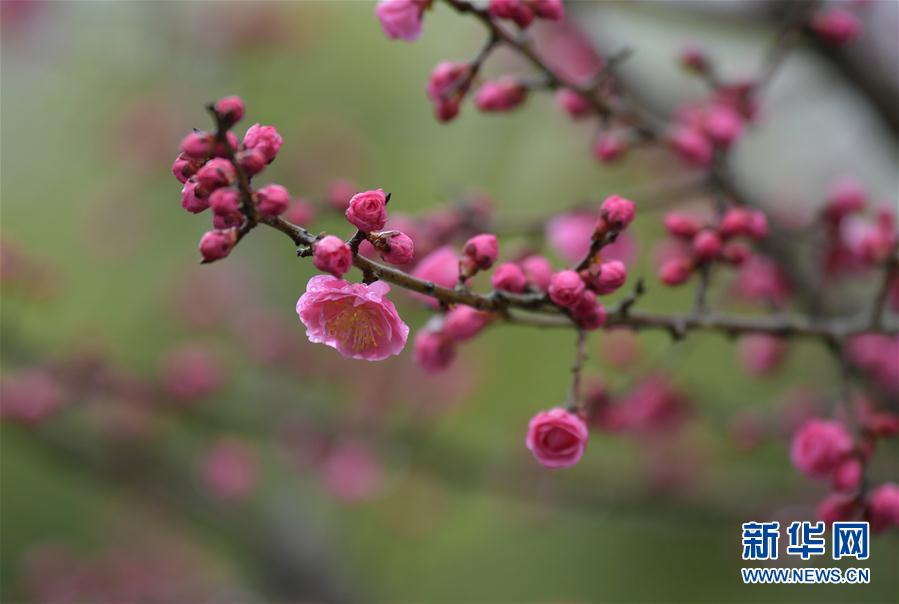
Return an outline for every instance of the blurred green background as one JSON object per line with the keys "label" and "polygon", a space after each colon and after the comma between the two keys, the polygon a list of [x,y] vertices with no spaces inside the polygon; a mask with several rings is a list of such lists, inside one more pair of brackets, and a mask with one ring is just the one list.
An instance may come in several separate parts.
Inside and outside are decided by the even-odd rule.
{"label": "blurred green background", "polygon": [[[99,350],[138,375],[154,376],[165,353],[186,340],[213,346],[228,368],[226,387],[193,418],[167,420],[150,447],[166,464],[190,472],[205,445],[237,428],[254,444],[263,465],[252,501],[236,506],[185,504],[198,485],[159,482],[149,489],[135,476],[108,475],[51,445],[67,434],[90,434],[76,421],[47,434],[6,424],[2,426],[0,580],[4,602],[28,599],[20,578],[22,554],[34,543],[53,539],[87,555],[111,544],[137,548],[148,533],[188,545],[204,565],[242,588],[209,598],[242,601],[276,599],[281,592],[239,527],[264,540],[263,525],[297,536],[319,582],[332,575],[339,598],[367,601],[478,602],[682,601],[687,602],[896,602],[899,542],[895,533],[874,540],[870,586],[743,586],[740,581],[740,522],[767,518],[806,518],[826,490],[792,471],[782,436],[747,452],[733,446],[729,424],[737,411],[774,412],[789,384],[812,381],[828,401],[839,387],[829,356],[813,343],[797,343],[781,373],[768,380],[751,379],[740,370],[732,341],[713,335],[673,344],[663,333],[637,336],[641,361],[627,369],[614,366],[603,351],[604,331],[591,338],[589,373],[615,388],[626,388],[645,366],[668,368],[698,410],[669,461],[687,467],[684,481],[666,489],[652,484],[644,443],[594,432],[584,462],[568,472],[545,472],[534,464],[523,445],[526,422],[536,411],[560,404],[567,390],[574,334],[499,326],[462,349],[462,366],[438,387],[408,376],[408,358],[370,366],[355,362],[335,363],[335,351],[308,346],[292,307],[313,271],[276,232],[258,230],[227,261],[198,269],[196,243],[208,226],[208,215],[190,216],[179,207],[180,186],[168,172],[180,138],[190,127],[209,127],[203,104],[230,93],[244,97],[249,111],[245,123],[275,124],[286,140],[280,156],[259,180],[284,184],[295,194],[319,200],[336,177],[391,191],[393,211],[422,212],[474,189],[491,196],[501,217],[538,217],[585,199],[597,201],[612,193],[637,194],[654,181],[675,175],[678,169],[651,153],[614,167],[598,167],[588,151],[593,131],[563,117],[548,97],[534,97],[524,110],[502,117],[478,115],[469,105],[452,125],[438,125],[423,92],[427,75],[440,59],[467,59],[481,45],[482,29],[440,7],[428,16],[424,38],[413,46],[385,40],[368,2],[242,3],[76,2],[37,4],[13,17],[4,2],[2,68],[2,237],[48,270],[49,291],[38,298],[3,296],[3,370],[84,349]],[[341,503],[324,488],[315,469],[290,467],[274,450],[272,433],[295,413],[328,419],[350,417],[380,393],[392,408],[384,424],[411,438],[379,445],[385,478],[375,498]],[[274,370],[247,363],[239,340],[214,328],[196,332],[182,322],[171,292],[201,271],[217,275],[292,330],[310,364]],[[690,292],[663,290],[653,276],[651,244],[662,236],[658,213],[649,209],[636,221],[640,255],[630,274],[647,276],[646,309],[689,309]],[[878,479],[896,479],[895,448],[881,452]],[[415,331],[427,320],[427,314],[404,300],[400,312]],[[434,410],[434,388],[459,390],[455,403]],[[341,220],[325,215],[314,227],[343,233]],[[87,459],[101,462],[115,451],[96,443]],[[487,73],[503,71],[501,57]]]}

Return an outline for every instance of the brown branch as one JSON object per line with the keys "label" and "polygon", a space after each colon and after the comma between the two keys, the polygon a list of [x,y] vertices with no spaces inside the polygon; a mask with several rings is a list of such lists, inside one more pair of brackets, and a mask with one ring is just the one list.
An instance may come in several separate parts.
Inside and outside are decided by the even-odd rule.
{"label": "brown branch", "polygon": [[[656,329],[684,335],[687,331],[715,331],[729,335],[738,335],[746,333],[767,333],[773,335],[824,338],[843,338],[872,331],[866,317],[828,320],[817,322],[802,316],[772,318],[734,315],[663,314],[630,310],[636,298],[642,294],[642,282],[638,282],[637,291],[610,311],[606,327],[629,327],[635,329]],[[446,305],[467,305],[481,310],[500,313],[510,323],[547,327],[575,328],[574,324],[541,294],[512,294],[496,291],[486,294],[447,288],[417,278],[401,270],[378,263],[357,254],[352,263],[363,272],[369,272],[379,279],[408,290],[431,296]],[[279,217],[261,217],[260,222],[286,234],[298,245],[311,245],[317,238],[301,227],[294,225]],[[899,325],[886,325],[877,331],[889,335],[899,334]],[[510,314],[510,310],[524,311],[528,314]]]}
{"label": "brown branch", "polygon": [[887,299],[894,281],[899,278],[899,255],[894,251],[889,259],[885,262],[883,270],[883,278],[878,292],[872,305],[870,315],[870,325],[872,329],[876,329],[882,322]]}
{"label": "brown branch", "polygon": [[582,410],[581,386],[581,378],[583,366],[586,359],[586,349],[587,331],[578,328],[575,357],[572,367],[572,379],[568,395],[566,402],[566,406],[573,412],[578,410]]}
{"label": "brown branch", "polygon": [[596,114],[602,117],[613,117],[635,128],[638,133],[646,139],[658,139],[664,130],[664,124],[654,116],[633,104],[626,106],[611,99],[604,99],[596,93],[597,84],[605,75],[601,72],[596,81],[583,84],[571,81],[547,65],[525,38],[511,34],[493,20],[486,9],[480,8],[465,0],[444,0],[445,4],[461,14],[471,14],[483,24],[492,38],[515,51],[532,64],[546,80],[546,87],[550,89],[566,88],[577,92],[587,100]]}

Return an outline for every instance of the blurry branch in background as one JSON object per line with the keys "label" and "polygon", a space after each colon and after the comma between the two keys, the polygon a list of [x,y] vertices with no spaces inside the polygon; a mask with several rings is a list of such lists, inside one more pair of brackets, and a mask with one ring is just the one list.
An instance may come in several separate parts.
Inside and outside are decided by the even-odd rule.
{"label": "blurry branch in background", "polygon": [[324,557],[325,548],[315,535],[303,513],[294,506],[289,515],[281,514],[262,503],[235,507],[217,503],[200,490],[190,464],[172,462],[152,446],[116,446],[116,455],[109,455],[106,447],[100,447],[94,438],[79,439],[72,434],[48,429],[35,434],[35,440],[56,462],[90,479],[125,487],[135,504],[142,505],[149,501],[160,504],[178,515],[180,521],[188,521],[194,526],[209,528],[220,538],[251,561],[252,573],[257,580],[252,583],[259,587],[271,601],[309,601],[338,602],[353,599],[344,576],[338,577],[339,564]]}

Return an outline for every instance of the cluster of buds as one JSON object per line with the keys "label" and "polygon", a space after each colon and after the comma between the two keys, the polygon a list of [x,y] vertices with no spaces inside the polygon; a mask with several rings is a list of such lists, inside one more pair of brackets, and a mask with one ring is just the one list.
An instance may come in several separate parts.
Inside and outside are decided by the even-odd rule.
{"label": "cluster of buds", "polygon": [[825,42],[838,46],[851,42],[858,38],[862,29],[860,20],[853,12],[842,7],[829,7],[813,13],[808,26],[812,32]]}
{"label": "cluster of buds", "polygon": [[832,420],[811,419],[804,423],[794,434],[791,446],[791,461],[796,469],[810,478],[830,481],[833,492],[824,499],[818,509],[819,519],[830,522],[863,518],[869,521],[873,531],[880,532],[891,526],[899,526],[899,486],[887,482],[866,494],[864,473],[865,467],[873,454],[877,441],[883,438],[895,437],[899,432],[899,416],[886,412],[874,412],[867,409],[859,409],[860,439],[857,444],[841,422]]}
{"label": "cluster of buds", "polygon": [[172,167],[173,174],[182,184],[182,207],[192,213],[199,213],[211,208],[213,215],[213,228],[202,236],[199,247],[204,262],[211,262],[226,257],[238,240],[239,231],[250,215],[278,216],[290,207],[290,195],[285,187],[272,183],[253,191],[241,191],[239,172],[248,179],[262,172],[276,157],[282,145],[282,138],[274,127],[255,124],[248,129],[240,143],[231,129],[244,116],[245,106],[240,98],[232,96],[220,100],[212,106],[221,132],[193,131],[182,140],[179,154]]}
{"label": "cluster of buds", "polygon": [[[582,330],[595,330],[606,323],[606,310],[596,297],[613,293],[626,283],[627,269],[624,263],[618,260],[601,261],[598,253],[604,245],[614,241],[635,218],[635,206],[632,201],[613,194],[603,202],[594,228],[589,256],[573,268],[556,271],[546,257],[534,254],[516,260],[496,264],[499,254],[496,236],[487,232],[473,236],[464,245],[460,259],[449,245],[433,251],[421,260],[412,273],[416,278],[445,287],[466,287],[469,280],[480,272],[492,269],[489,280],[494,290],[505,294],[538,296],[564,313]],[[415,358],[420,365],[431,372],[446,369],[455,357],[455,344],[475,337],[490,321],[490,314],[464,307],[455,307],[442,318],[437,318],[418,335],[415,344]],[[413,295],[435,308],[439,307],[434,299],[420,294]]]}
{"label": "cluster of buds", "polygon": [[611,392],[604,384],[594,383],[588,388],[585,398],[591,425],[604,432],[637,436],[661,432],[672,433],[680,431],[691,414],[691,406],[685,394],[679,390],[667,375],[659,373],[652,375],[648,375],[627,392]]}
{"label": "cluster of buds", "polygon": [[418,333],[414,342],[414,359],[427,372],[438,372],[448,368],[455,358],[457,344],[471,340],[490,324],[492,318],[491,314],[466,306],[456,306],[444,315],[435,317],[433,321]]}
{"label": "cluster of buds", "polygon": [[[427,86],[427,95],[433,104],[436,118],[442,122],[448,122],[457,116],[462,102],[470,90],[476,76],[477,64],[444,61],[438,64],[431,74]],[[515,76],[505,76],[494,80],[485,82],[480,85],[474,95],[474,103],[480,111],[487,113],[507,112],[517,108],[523,104],[527,98],[529,90],[528,84]]]}
{"label": "cluster of buds", "polygon": [[710,166],[717,150],[727,150],[741,138],[744,132],[746,122],[753,117],[756,108],[752,99],[753,84],[747,82],[733,85],[719,86],[708,101],[686,104],[677,110],[668,138],[670,146],[683,161],[690,165],[705,168]]}
{"label": "cluster of buds", "polygon": [[542,19],[554,21],[561,21],[564,17],[564,8],[562,0],[490,0],[488,6],[488,14],[494,18],[513,21],[519,28],[526,28],[536,19]]}
{"label": "cluster of buds", "polygon": [[659,275],[662,282],[672,286],[684,283],[699,268],[717,261],[732,266],[740,266],[749,259],[751,253],[748,247],[734,239],[740,237],[746,237],[756,240],[766,237],[768,232],[767,219],[762,212],[736,207],[726,211],[716,224],[711,224],[693,215],[671,212],[664,217],[664,225],[669,234],[676,238],[677,243],[671,250],[671,256],[661,264]]}
{"label": "cluster of buds", "polygon": [[879,208],[872,219],[865,212],[868,206],[868,197],[866,192],[856,181],[844,180],[834,183],[821,214],[826,238],[826,251],[824,255],[824,270],[829,274],[847,272],[880,264],[896,254],[897,238],[894,213],[886,207]]}
{"label": "cluster of buds", "polygon": [[847,342],[846,353],[848,360],[869,379],[879,386],[886,393],[899,395],[899,363],[896,362],[899,357],[899,337],[872,333],[855,336]]}
{"label": "cluster of buds", "polygon": [[[414,255],[414,243],[410,236],[398,230],[384,230],[388,218],[386,206],[390,198],[381,188],[357,193],[351,197],[344,212],[347,221],[358,229],[358,244],[366,241],[379,253],[382,259],[392,264],[405,265],[410,263]],[[318,269],[340,279],[352,266],[353,252],[351,245],[352,241],[348,243],[333,235],[327,235],[318,239],[312,247],[313,263]]]}

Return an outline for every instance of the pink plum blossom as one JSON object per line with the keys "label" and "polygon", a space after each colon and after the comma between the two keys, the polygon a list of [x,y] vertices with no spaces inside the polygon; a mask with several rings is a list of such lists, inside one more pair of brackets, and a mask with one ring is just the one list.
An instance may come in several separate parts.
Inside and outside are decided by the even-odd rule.
{"label": "pink plum blossom", "polygon": [[305,292],[298,300],[296,309],[300,319],[306,327],[308,339],[314,343],[321,343],[334,348],[345,358],[375,361],[399,354],[404,349],[410,329],[401,319],[394,305],[387,297],[391,287],[383,281],[377,281],[369,285],[360,283],[356,284],[329,276],[319,275],[310,278]]}

